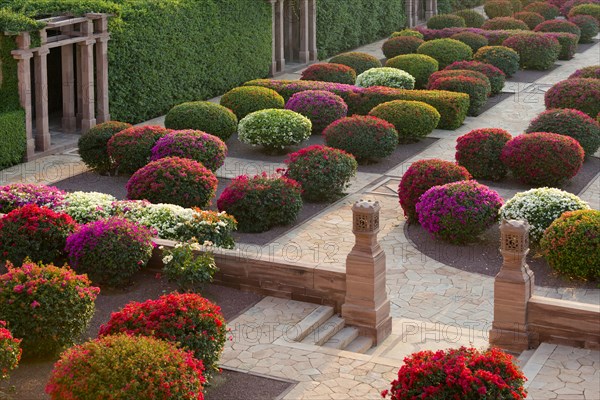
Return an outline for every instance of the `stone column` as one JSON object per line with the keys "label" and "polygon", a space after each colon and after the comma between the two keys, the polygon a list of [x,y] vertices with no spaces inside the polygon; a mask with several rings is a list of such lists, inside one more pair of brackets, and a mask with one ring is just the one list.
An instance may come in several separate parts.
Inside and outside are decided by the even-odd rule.
{"label": "stone column", "polygon": [[108,24],[105,16],[96,21],[96,31],[102,33],[102,37],[97,38],[96,43],[96,74],[97,96],[97,122],[100,123],[110,121],[109,104],[109,91],[108,68],[108,43],[109,39],[108,28]]}
{"label": "stone column", "polygon": [[35,97],[36,130],[35,137],[35,147],[37,151],[44,151],[49,149],[51,144],[51,140],[49,128],[48,109],[48,84],[47,61],[47,56],[50,52],[46,47],[42,47],[34,53]]}
{"label": "stone column", "polygon": [[437,14],[437,4],[436,0],[425,0],[426,2],[426,9],[425,16],[426,20]]}
{"label": "stone column", "polygon": [[268,0],[271,5],[272,21],[271,27],[272,31],[272,51],[271,64],[269,68],[269,75],[272,76],[277,72],[276,51],[277,33],[276,29],[277,25],[276,6],[276,0]]}
{"label": "stone column", "polygon": [[285,15],[284,6],[284,0],[276,0],[275,7],[275,28],[274,39],[275,53],[274,53],[276,65],[276,71],[281,72],[285,70],[284,38],[284,13]]}
{"label": "stone column", "polygon": [[385,254],[377,240],[377,234],[379,230],[379,218],[380,206],[378,202],[360,200],[355,203],[352,209],[353,213],[353,232],[355,236],[355,245],[347,257],[346,264],[346,293],[345,302],[342,306],[342,316],[347,324],[357,327],[362,335],[371,337],[375,344],[381,343],[391,333],[392,321],[390,314],[390,303],[387,297],[386,288],[386,267]]}
{"label": "stone column", "polygon": [[408,28],[414,27],[416,24],[416,8],[414,3],[418,0],[405,0],[405,5],[406,23]]}
{"label": "stone column", "polygon": [[17,50],[13,51],[13,56],[18,62],[17,67],[18,85],[20,104],[25,113],[26,148],[26,161],[35,155],[35,141],[33,135],[32,117],[31,72],[30,61],[33,55],[29,50],[31,42],[29,32],[23,32],[16,38]]}
{"label": "stone column", "polygon": [[[83,134],[96,124],[95,113],[95,101],[94,78],[94,47],[95,39],[90,39],[78,43],[80,50],[81,84],[81,90],[79,94],[81,97],[81,130]],[[93,28],[92,21],[88,21],[82,24],[82,34],[87,35],[93,32]]]}
{"label": "stone column", "polygon": [[495,278],[494,287],[494,318],[492,328],[490,332],[490,344],[514,352],[520,352],[529,348],[529,342],[527,328],[527,305],[533,293],[534,281],[534,275],[526,263],[526,256],[529,251],[529,226],[527,222],[515,220],[504,220],[501,224],[501,242],[500,251],[503,257],[503,263],[500,271]]}
{"label": "stone column", "polygon": [[309,0],[308,7],[309,32],[309,61],[317,61],[317,52],[316,21],[316,0]]}
{"label": "stone column", "polygon": [[300,62],[305,64],[310,61],[309,40],[309,21],[308,0],[298,0],[300,7],[300,50],[299,54]]}
{"label": "stone column", "polygon": [[76,129],[75,102],[76,104],[75,87],[74,55],[73,45],[66,45],[61,47],[62,83],[63,106],[62,127],[65,132],[74,132]]}

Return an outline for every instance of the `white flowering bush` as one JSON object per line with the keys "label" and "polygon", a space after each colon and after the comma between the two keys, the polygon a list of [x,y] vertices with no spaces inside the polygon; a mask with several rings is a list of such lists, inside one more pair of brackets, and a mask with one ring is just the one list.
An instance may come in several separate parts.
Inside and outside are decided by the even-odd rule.
{"label": "white flowering bush", "polygon": [[555,188],[542,187],[519,193],[505,203],[500,210],[500,215],[501,219],[511,219],[524,220],[528,222],[530,226],[530,238],[534,243],[540,240],[545,230],[551,225],[554,220],[558,218],[565,212],[570,211],[591,209],[588,204],[575,195]]}
{"label": "white flowering bush", "polygon": [[118,200],[113,196],[108,194],[96,192],[84,192],[78,191],[65,194],[63,203],[56,207],[56,211],[64,212],[71,216],[78,223],[83,224],[101,219],[110,217],[112,214],[112,203]]}
{"label": "white flowering bush", "polygon": [[212,282],[214,274],[218,270],[211,250],[213,243],[209,241],[205,241],[201,246],[195,238],[187,242],[180,242],[170,249],[160,248],[163,252],[163,256],[162,261],[164,265],[163,272],[169,281],[175,282],[183,289],[192,289],[201,284]]}
{"label": "white flowering bush", "polygon": [[414,89],[415,82],[415,78],[407,72],[400,69],[388,67],[382,67],[378,68],[372,68],[362,73],[357,76],[355,85],[360,87],[383,86],[402,89]]}
{"label": "white flowering bush", "polygon": [[267,109],[258,111],[249,114],[240,121],[238,127],[238,134],[239,140],[245,143],[255,145],[260,145],[269,150],[281,150],[288,146],[299,144],[310,137],[312,128],[312,124],[310,120],[302,115],[291,110],[279,109]]}

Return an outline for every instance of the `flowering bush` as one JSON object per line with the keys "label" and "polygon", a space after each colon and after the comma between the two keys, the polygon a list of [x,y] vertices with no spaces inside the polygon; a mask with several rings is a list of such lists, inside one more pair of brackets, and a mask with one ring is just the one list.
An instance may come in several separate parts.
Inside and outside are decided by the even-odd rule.
{"label": "flowering bush", "polygon": [[480,28],[485,21],[485,18],[481,14],[474,10],[470,9],[460,10],[455,12],[454,14],[460,16],[465,22],[465,27]]}
{"label": "flowering bush", "polygon": [[287,168],[285,175],[301,184],[303,197],[310,201],[322,201],[333,200],[342,195],[344,191],[349,184],[349,180],[355,175],[357,167],[357,163],[354,156],[343,151],[334,148],[318,145],[313,145],[290,154],[286,160]]}
{"label": "flowering bush", "polygon": [[97,287],[90,286],[90,280],[84,275],[78,275],[68,267],[60,268],[53,265],[38,265],[27,260],[21,267],[14,267],[8,263],[8,272],[0,277],[0,319],[7,321],[14,336],[22,339],[21,345],[27,356],[44,356],[53,355],[67,346],[71,345],[85,332],[94,312],[94,302],[99,291]]}
{"label": "flowering bush", "polygon": [[371,55],[366,53],[356,52],[348,52],[337,55],[330,59],[329,63],[341,64],[350,67],[355,70],[356,74],[359,74],[371,68],[376,68],[381,67],[381,63],[378,59]]}
{"label": "flowering bush", "polygon": [[362,87],[381,86],[404,89],[414,89],[415,79],[409,73],[395,68],[385,67],[381,67],[379,68],[372,68],[358,75],[356,81],[356,86]]}
{"label": "flowering bush", "polygon": [[563,16],[567,17],[572,8],[578,5],[585,4],[600,4],[600,0],[568,0],[558,7],[560,7],[560,12]]}
{"label": "flowering bush", "polygon": [[489,0],[484,3],[484,11],[488,18],[504,17],[508,17],[512,15],[513,11],[511,2],[508,0]]}
{"label": "flowering bush", "polygon": [[453,182],[472,179],[470,173],[463,167],[451,162],[438,159],[430,159],[426,160],[420,160],[413,163],[411,165],[404,174],[399,185],[398,191],[400,203],[408,223],[413,223],[418,221],[418,216],[415,207],[422,195],[433,186],[441,185]]}
{"label": "flowering bush", "polygon": [[[433,90],[444,90],[460,92],[468,94],[470,99],[470,106],[468,111],[468,115],[473,116],[477,116],[485,104],[491,92],[491,86],[489,80],[482,74],[484,80],[479,77],[461,76],[448,76],[433,80],[430,78],[430,84],[428,85],[428,89]],[[455,70],[453,71],[439,71],[442,72],[456,72],[461,73],[468,72],[465,70]],[[478,73],[475,71],[468,71],[474,73]]]}
{"label": "flowering bush", "polygon": [[63,203],[55,208],[55,211],[63,212],[69,215],[78,223],[83,224],[103,218],[108,218],[111,214],[112,203],[117,200],[114,196],[108,194],[96,192],[84,192],[78,191],[66,194]]}
{"label": "flowering bush", "polygon": [[580,78],[587,78],[600,79],[600,65],[594,65],[586,67],[577,70],[572,74],[567,78],[569,79]]}
{"label": "flowering bush", "polygon": [[248,115],[240,121],[238,129],[238,136],[240,141],[254,145],[261,145],[269,151],[281,150],[288,146],[299,144],[305,140],[311,135],[312,125],[311,120],[298,113],[291,110],[268,109],[255,112]]}
{"label": "flowering bush", "polygon": [[549,32],[544,35],[549,37],[554,38],[559,41],[560,47],[560,51],[558,57],[559,60],[568,60],[572,59],[575,54],[577,50],[578,36],[570,33],[560,32]]}
{"label": "flowering bush", "polygon": [[574,78],[561,81],[553,85],[545,94],[545,105],[547,109],[558,108],[566,108],[575,109],[583,112],[594,119],[600,111],[600,80],[588,78]]}
{"label": "flowering bush", "polygon": [[14,370],[18,365],[21,358],[22,350],[20,346],[21,340],[14,338],[12,334],[6,327],[6,322],[0,320],[0,380],[8,379],[10,371]]}
{"label": "flowering bush", "polygon": [[377,106],[370,111],[369,115],[382,119],[393,124],[398,133],[400,143],[418,140],[430,134],[436,127],[440,119],[440,115],[435,108],[425,103],[416,101],[395,100],[389,102],[383,103]]}
{"label": "flowering bush", "polygon": [[543,16],[546,20],[550,20],[554,19],[559,16],[560,12],[559,8],[551,4],[542,1],[540,2],[535,2],[528,5],[523,8],[523,11],[532,12],[538,13]]}
{"label": "flowering bush", "polygon": [[435,15],[431,17],[427,20],[427,28],[432,29],[440,29],[452,27],[466,27],[465,21],[462,17],[452,14],[438,14],[440,15]]}
{"label": "flowering bush", "polygon": [[109,322],[101,326],[99,335],[103,336],[123,333],[153,337],[179,343],[184,349],[192,351],[196,357],[203,362],[208,377],[212,373],[218,371],[218,363],[226,338],[227,329],[219,306],[214,304],[197,294],[191,293],[184,294],[173,293],[161,296],[158,300],[148,300],[142,303],[136,302],[130,302],[121,311],[112,314]]}
{"label": "flowering bush", "polygon": [[534,31],[539,32],[564,32],[573,34],[577,36],[578,40],[581,34],[581,29],[575,24],[571,22],[564,20],[560,20],[556,19],[554,20],[548,20],[541,23],[535,27]]}
{"label": "flowering bush", "polygon": [[382,50],[385,57],[389,59],[395,57],[399,55],[407,54],[416,53],[417,49],[424,41],[424,40],[414,36],[398,36],[387,39],[382,46]]}
{"label": "flowering bush", "polygon": [[580,111],[572,109],[552,109],[543,112],[530,122],[530,124],[526,131],[527,133],[536,132],[549,132],[569,136],[577,140],[583,149],[586,156],[592,156],[600,147],[600,125],[597,121]]}
{"label": "flowering bush", "polygon": [[565,212],[546,229],[540,242],[542,253],[550,266],[558,272],[571,278],[598,280],[600,279],[600,235],[600,210],[580,210]]}
{"label": "flowering bush", "polygon": [[109,121],[97,125],[91,128],[85,133],[79,137],[78,144],[79,155],[84,163],[91,169],[98,173],[102,174],[112,172],[114,168],[113,161],[110,159],[107,148],[108,142],[112,136],[121,131],[133,126],[127,123],[114,121]]}
{"label": "flowering bush", "polygon": [[471,48],[474,53],[480,48],[488,45],[488,39],[481,35],[471,32],[460,32],[451,36],[450,38],[456,40],[460,41],[465,44],[466,44]]}
{"label": "flowering bush", "polygon": [[272,176],[264,174],[251,177],[244,175],[234,178],[218,199],[217,204],[220,211],[225,211],[236,218],[239,230],[245,232],[262,232],[279,225],[286,225],[294,222],[302,206],[301,187],[299,183],[286,177]]}
{"label": "flowering bush", "polygon": [[521,68],[543,70],[551,68],[558,58],[561,48],[560,44],[557,39],[544,35],[526,33],[512,36],[507,39],[503,42],[503,46],[514,49],[519,55],[519,63]]}
{"label": "flowering bush", "polygon": [[519,54],[512,49],[504,46],[485,46],[481,48],[474,54],[473,59],[480,62],[490,64],[498,68],[508,77],[510,77],[519,70]]}
{"label": "flowering bush", "polygon": [[488,20],[483,24],[482,29],[489,30],[530,30],[526,23],[518,19],[511,17],[497,17]]}
{"label": "flowering bush", "polygon": [[311,65],[302,71],[301,80],[319,81],[339,83],[352,85],[355,83],[356,73],[354,69],[345,65],[329,63],[319,63]]}
{"label": "flowering bush", "polygon": [[143,167],[150,161],[151,151],[157,140],[170,131],[160,126],[135,126],[119,132],[111,137],[108,143],[108,153],[118,169],[122,173],[132,173]]}
{"label": "flowering bush", "polygon": [[399,136],[393,124],[376,117],[370,116],[359,116],[355,115],[337,120],[326,128],[323,133],[326,145],[332,147],[343,150],[354,155],[359,162],[368,162],[387,157],[394,152],[398,144]]}
{"label": "flowering bush", "polygon": [[458,61],[445,68],[445,70],[468,70],[480,72],[486,76],[490,82],[491,92],[492,95],[499,94],[504,87],[506,76],[500,69],[490,64],[483,63],[478,61]]}
{"label": "flowering bush", "polygon": [[298,113],[308,118],[312,124],[312,132],[320,134],[329,124],[336,120],[346,116],[348,107],[342,98],[330,92],[321,90],[307,90],[293,95],[286,103],[285,108]]}
{"label": "flowering bush", "polygon": [[174,107],[167,113],[164,123],[166,127],[170,129],[181,130],[189,129],[202,131],[218,137],[225,142],[236,132],[238,120],[235,114],[229,109],[221,105],[206,101],[185,102]]}
{"label": "flowering bush", "polygon": [[150,337],[134,337],[122,334],[92,340],[67,350],[55,364],[46,391],[52,400],[77,399],[102,400],[150,399],[167,400],[171,399],[188,400],[203,400],[204,368],[202,362],[194,357],[192,352],[187,352],[168,342]]}
{"label": "flowering bush", "polygon": [[228,151],[226,144],[219,138],[201,131],[186,130],[180,131],[173,131],[167,134],[158,140],[151,151],[151,161],[155,161],[167,157],[178,157],[191,159],[200,163],[212,171],[215,171],[223,165]]}
{"label": "flowering bush", "polygon": [[206,168],[200,163],[191,159],[175,157],[167,157],[151,162],[131,176],[126,186],[128,199],[137,200],[147,200],[153,203],[169,203],[179,205],[183,207],[207,207],[215,195],[218,182],[213,172]]}
{"label": "flowering bush", "polygon": [[425,87],[430,75],[438,70],[438,63],[434,58],[420,54],[406,54],[397,56],[388,60],[387,61],[385,66],[398,69],[403,70],[415,78],[415,88],[420,89]]}
{"label": "flowering bush", "polygon": [[407,36],[418,37],[416,38],[424,39],[423,34],[416,30],[410,29],[405,29],[400,31],[394,32],[390,35],[390,37]]}
{"label": "flowering bush", "polygon": [[94,283],[117,287],[121,287],[130,283],[131,278],[138,270],[146,265],[152,254],[153,245],[152,238],[156,235],[155,231],[143,226],[139,226],[135,223],[119,217],[108,218],[83,225],[67,239],[66,246],[71,266],[79,272],[87,273]]}
{"label": "flowering bush", "polygon": [[67,236],[75,229],[76,224],[68,214],[58,213],[45,207],[40,207],[34,204],[30,204],[14,210],[0,219],[0,261],[7,260],[15,264],[20,264],[28,257],[35,261],[52,262],[62,256]]}
{"label": "flowering bush", "polygon": [[516,366],[511,356],[495,348],[482,353],[473,348],[462,347],[458,349],[440,350],[434,353],[428,350],[415,353],[404,359],[404,364],[398,372],[398,378],[391,383],[391,389],[382,391],[382,397],[390,396],[392,400],[399,400],[425,398],[430,399],[454,399],[469,400],[492,399],[513,399],[518,400],[526,398],[526,392],[523,386],[526,379],[524,375]]}
{"label": "flowering bush", "polygon": [[25,205],[33,204],[50,208],[54,208],[63,203],[66,192],[52,186],[29,184],[8,184],[10,185],[0,186],[0,213],[7,213]]}
{"label": "flowering bush", "polygon": [[594,38],[598,33],[600,25],[596,19],[588,15],[576,15],[568,19],[569,21],[575,24],[580,28],[581,32],[579,43],[592,43]]}
{"label": "flowering bush", "polygon": [[275,91],[267,88],[255,86],[241,86],[230,90],[221,97],[220,101],[220,105],[229,109],[240,119],[253,112],[258,110],[276,108],[280,109],[284,108],[285,101],[282,96]]}
{"label": "flowering bush", "polygon": [[569,11],[568,16],[569,18],[573,17],[577,15],[588,15],[594,17],[600,24],[600,4],[582,4],[574,7]]}
{"label": "flowering bush", "polygon": [[[428,87],[434,86],[434,83],[438,80],[444,78],[453,77],[464,78],[464,77],[477,79],[486,82],[489,89],[487,92],[488,97],[491,93],[491,85],[486,75],[481,72],[470,69],[465,70],[455,69],[457,68],[451,69],[447,67],[443,70],[434,73],[430,76],[429,81]],[[469,63],[464,61],[458,63]]]}
{"label": "flowering bush", "polygon": [[457,139],[456,151],[455,158],[458,164],[466,168],[473,177],[477,179],[481,179],[500,180],[507,174],[507,169],[500,159],[501,152],[505,145],[512,137],[508,132],[502,129],[490,128],[474,129]]}
{"label": "flowering bush", "polygon": [[[208,251],[202,252],[202,247],[195,239],[188,242],[180,242],[170,249],[165,249],[161,246],[162,253],[163,271],[164,274],[170,282],[175,282],[183,289],[192,289],[200,284],[212,282],[214,275],[218,270],[212,253]],[[203,246],[210,247],[213,243],[206,241]]]}
{"label": "flowering bush", "polygon": [[533,30],[536,26],[545,21],[545,18],[541,14],[534,12],[523,11],[513,14],[513,18],[523,21],[528,27],[528,29]]}
{"label": "flowering bush", "polygon": [[473,52],[469,46],[457,40],[448,38],[446,39],[435,39],[424,43],[417,49],[417,53],[430,56],[438,61],[440,70],[456,61],[469,60],[473,57]]}
{"label": "flowering bush", "polygon": [[561,216],[565,211],[586,210],[590,208],[588,204],[573,194],[554,188],[541,187],[518,193],[504,204],[500,211],[500,219],[514,219],[527,221],[530,226],[529,234],[532,241],[536,242],[540,240],[544,232],[554,220]]}

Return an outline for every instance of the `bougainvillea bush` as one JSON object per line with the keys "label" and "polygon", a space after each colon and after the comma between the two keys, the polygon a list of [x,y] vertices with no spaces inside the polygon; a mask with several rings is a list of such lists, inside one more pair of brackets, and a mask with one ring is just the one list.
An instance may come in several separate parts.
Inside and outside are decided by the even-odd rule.
{"label": "bougainvillea bush", "polygon": [[386,61],[386,67],[396,68],[407,72],[415,78],[415,88],[420,89],[425,88],[430,75],[438,70],[438,62],[431,57],[420,54],[407,54],[403,55],[399,55]]}
{"label": "bougainvillea bush", "polygon": [[536,2],[529,4],[523,8],[523,11],[539,13],[541,15],[547,20],[552,20],[559,16],[560,12],[559,8],[551,4],[542,1],[540,2]]}
{"label": "bougainvillea bush", "polygon": [[94,302],[100,289],[92,286],[87,276],[77,274],[68,267],[62,268],[51,265],[40,265],[27,261],[19,267],[8,265],[8,272],[0,277],[0,320],[7,321],[14,336],[22,340],[21,345],[26,356],[43,356],[54,355],[65,347],[73,344],[85,332],[94,312]]}
{"label": "bougainvillea bush", "polygon": [[600,111],[600,80],[589,78],[574,78],[561,81],[552,86],[545,94],[545,105],[547,109],[556,108],[567,108],[576,109],[583,112],[594,119]]}
{"label": "bougainvillea bush", "polygon": [[324,201],[333,200],[344,194],[344,191],[349,184],[350,179],[355,175],[357,168],[357,163],[354,156],[341,150],[325,146],[317,145],[313,145],[290,154],[286,160],[287,168],[285,175],[296,181],[302,185],[302,196],[309,201]]}
{"label": "bougainvillea bush", "polygon": [[233,179],[218,199],[217,204],[220,211],[225,211],[236,218],[239,230],[245,232],[263,232],[280,225],[287,225],[295,221],[302,206],[301,185],[293,179],[280,176],[269,176],[264,173],[253,177],[243,175]]}
{"label": "bougainvillea bush", "polygon": [[191,159],[203,164],[208,169],[215,171],[223,165],[228,151],[226,144],[219,138],[201,131],[186,130],[180,131],[173,131],[160,138],[152,148],[150,160],[155,161],[162,158],[169,157],[178,157]]}
{"label": "bougainvillea bush", "polygon": [[384,67],[372,68],[358,75],[356,81],[356,86],[361,87],[383,86],[388,87],[402,89],[414,89],[415,80],[414,77],[407,72],[396,68]]}
{"label": "bougainvillea bush", "polygon": [[[470,104],[468,112],[468,115],[472,116],[476,116],[480,114],[481,110],[486,103],[491,91],[491,86],[489,80],[482,73],[483,79],[479,77],[459,76],[448,76],[435,79],[432,83],[431,76],[428,88],[430,90],[441,90],[454,91],[468,94],[470,99]],[[442,72],[463,72],[459,70],[453,71],[439,71]],[[468,71],[471,72],[476,73],[476,71]]]}
{"label": "bougainvillea bush", "polygon": [[600,79],[600,65],[594,65],[586,67],[577,70],[572,74],[568,77],[568,79],[579,78],[587,78]]}
{"label": "bougainvillea bush", "polygon": [[310,120],[304,116],[291,110],[268,109],[255,112],[248,115],[241,120],[238,127],[238,136],[240,141],[248,144],[264,146],[268,151],[280,151],[286,147],[298,144],[309,138],[312,130],[312,124]]}
{"label": "bougainvillea bush", "polygon": [[50,208],[54,208],[62,204],[66,193],[56,187],[50,186],[31,184],[8,184],[10,185],[0,186],[0,213],[7,213],[25,205],[34,204]]}
{"label": "bougainvillea bush", "polygon": [[452,27],[466,27],[465,21],[462,17],[452,14],[440,14],[433,16],[427,20],[427,28],[432,29],[440,29]]}
{"label": "bougainvillea bush", "polygon": [[511,17],[497,17],[488,20],[483,24],[482,29],[489,30],[530,30],[526,23],[518,19]]}
{"label": "bougainvillea bush", "polygon": [[3,380],[8,379],[10,371],[14,370],[17,367],[22,355],[22,350],[20,345],[21,339],[14,338],[10,330],[6,329],[6,321],[0,320],[0,381]]}
{"label": "bougainvillea bush", "polygon": [[600,280],[600,210],[578,210],[565,212],[546,229],[540,242],[542,253],[550,266],[559,273],[572,279],[579,279]]}
{"label": "bougainvillea bush", "polygon": [[271,89],[255,86],[240,86],[229,91],[222,96],[219,104],[229,109],[240,119],[252,112],[264,109],[277,108],[284,108],[285,101],[282,96],[275,91]]}
{"label": "bougainvillea bush", "polygon": [[418,222],[418,217],[415,207],[422,195],[433,186],[442,185],[453,182],[471,179],[471,176],[465,168],[451,162],[439,159],[429,159],[413,162],[404,174],[399,185],[398,192],[400,203],[408,223],[413,223]]}
{"label": "bougainvillea bush", "polygon": [[370,110],[369,115],[382,119],[393,124],[397,131],[400,143],[413,142],[429,135],[437,126],[441,116],[435,108],[423,102],[399,100],[395,100],[389,102],[383,103]]}
{"label": "bougainvillea bush", "polygon": [[61,355],[60,359],[55,365],[45,390],[52,400],[75,399],[99,400],[103,399],[120,400],[132,399],[183,400],[204,400],[203,389],[205,379],[203,375],[204,369],[202,362],[194,357],[192,352],[182,350],[172,343],[149,337],[138,337],[122,334],[99,338],[71,348]]}
{"label": "bougainvillea bush", "polygon": [[188,102],[177,105],[170,110],[165,117],[164,123],[166,128],[177,130],[184,130],[189,129],[202,131],[218,137],[225,142],[236,132],[238,120],[235,114],[229,109],[221,105],[206,101],[198,101],[196,102]]}
{"label": "bougainvillea bush", "polygon": [[519,54],[519,65],[523,68],[528,69],[545,70],[551,68],[558,58],[561,48],[559,41],[555,38],[545,35],[529,33],[523,33],[507,38],[502,45],[506,47],[511,48]]}
{"label": "bougainvillea bush", "polygon": [[159,139],[170,131],[160,126],[135,126],[119,132],[113,136],[108,142],[108,153],[118,169],[119,173],[132,173],[143,167],[149,162],[152,148]]}
{"label": "bougainvillea bush", "polygon": [[369,54],[360,52],[348,52],[337,55],[330,59],[329,63],[340,64],[353,68],[357,75],[371,68],[376,68],[381,67],[381,62],[375,57]]}
{"label": "bougainvillea bush", "polygon": [[342,98],[330,92],[321,90],[307,90],[293,95],[286,103],[285,108],[296,112],[308,118],[312,124],[312,132],[315,134],[321,134],[323,130],[331,123],[338,119],[345,117],[347,113],[348,107]]}
{"label": "bougainvillea bush", "polygon": [[450,37],[451,39],[458,40],[466,44],[471,48],[474,53],[480,48],[489,45],[488,39],[481,35],[471,32],[465,31],[467,32],[460,32],[455,34]]}
{"label": "bougainvillea bush", "polygon": [[117,133],[133,126],[127,123],[115,121],[109,121],[94,126],[85,133],[81,135],[78,141],[78,150],[82,160],[88,167],[98,173],[103,174],[114,171],[114,165],[109,156],[107,146],[110,139]]}
{"label": "bougainvillea bush", "polygon": [[399,55],[409,54],[416,53],[417,49],[425,40],[412,36],[397,36],[388,39],[383,43],[382,48],[383,53],[386,58],[390,59]]}
{"label": "bougainvillea bush", "polygon": [[485,46],[481,48],[474,54],[473,59],[480,62],[490,64],[498,68],[508,77],[510,77],[519,70],[519,54],[513,49],[503,46]]}
{"label": "bougainvillea bush", "polygon": [[530,226],[529,234],[532,241],[536,242],[540,240],[545,230],[549,227],[551,223],[565,212],[570,211],[591,209],[588,204],[575,195],[555,188],[550,188],[544,187],[529,190],[525,192],[518,193],[505,203],[500,211],[500,215],[501,219],[511,219],[524,220],[528,222]]}
{"label": "bougainvillea bush", "polygon": [[391,400],[444,399],[478,400],[485,399],[509,399],[520,400],[526,398],[526,392],[523,386],[526,379],[524,375],[515,364],[513,357],[495,348],[482,352],[472,348],[462,347],[458,349],[440,350],[434,353],[428,350],[415,353],[404,359],[404,364],[398,372],[398,378],[391,383],[391,389],[382,391],[382,397],[390,396]]}
{"label": "bougainvillea bush", "polygon": [[108,194],[96,192],[85,192],[77,191],[77,192],[66,193],[63,204],[54,208],[55,211],[64,212],[73,218],[77,223],[82,224],[111,216],[113,202],[118,201],[115,197]]}
{"label": "bougainvillea bush", "polygon": [[505,84],[506,75],[498,68],[490,64],[483,63],[478,61],[460,61],[452,64],[445,68],[445,70],[469,70],[483,73],[487,77],[490,82],[491,92],[492,95],[499,94],[502,90]]}
{"label": "bougainvillea bush", "polygon": [[131,176],[126,186],[128,199],[135,200],[147,200],[153,203],[167,203],[179,205],[183,207],[197,207],[204,208],[209,205],[216,192],[218,182],[213,172],[206,168],[200,163],[191,159],[175,157],[166,157],[149,163]]}
{"label": "bougainvillea bush", "polygon": [[536,26],[545,21],[545,18],[541,14],[527,11],[524,11],[513,14],[513,18],[520,20],[526,23],[526,24],[530,30],[533,30]]}
{"label": "bougainvillea bush", "polygon": [[310,66],[303,70],[300,80],[318,81],[339,83],[352,85],[355,83],[356,73],[354,69],[345,65],[330,63],[317,63]]}
{"label": "bougainvillea bush", "polygon": [[473,130],[464,135],[457,138],[456,152],[455,158],[458,164],[466,168],[473,177],[477,179],[501,180],[507,173],[507,169],[500,159],[501,152],[505,145],[512,137],[508,132],[502,129],[492,128],[482,128]]}
{"label": "bougainvillea bush", "polygon": [[162,272],[169,282],[176,282],[181,289],[188,290],[197,289],[199,285],[212,282],[214,274],[218,271],[212,252],[207,251],[212,246],[212,242],[206,241],[201,245],[195,240],[191,240],[187,242],[178,242],[171,249],[166,249],[161,245],[163,267]]}
{"label": "bougainvillea bush", "polygon": [[570,18],[569,17],[569,21],[575,24],[580,28],[581,32],[579,43],[592,43],[594,38],[598,33],[600,25],[596,19],[591,16],[587,15],[577,15]]}
{"label": "bougainvillea bush", "polygon": [[424,43],[417,50],[418,53],[427,55],[437,60],[439,64],[439,68],[442,69],[454,62],[458,61],[469,60],[473,57],[473,52],[469,46],[455,39],[435,39]]}
{"label": "bougainvillea bush", "polygon": [[220,307],[195,293],[172,293],[153,300],[148,300],[144,302],[130,302],[120,311],[112,314],[108,322],[100,327],[99,336],[105,336],[120,333],[148,336],[179,343],[184,349],[192,351],[197,359],[202,360],[208,376],[214,372],[218,372],[218,362],[226,340],[227,329]]}

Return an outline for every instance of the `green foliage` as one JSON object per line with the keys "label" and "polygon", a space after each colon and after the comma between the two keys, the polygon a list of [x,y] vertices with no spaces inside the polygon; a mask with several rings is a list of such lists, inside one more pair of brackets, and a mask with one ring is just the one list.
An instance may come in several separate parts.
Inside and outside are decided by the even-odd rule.
{"label": "green foliage", "polygon": [[513,15],[513,11],[511,2],[507,0],[494,0],[490,1],[486,1],[484,6],[484,10],[486,14],[489,18],[503,17],[507,17]]}
{"label": "green foliage", "polygon": [[227,141],[237,130],[237,118],[232,111],[220,105],[206,101],[199,101],[195,102],[188,102],[180,104],[172,108],[165,117],[165,127],[169,129],[181,130],[186,129],[199,130],[218,137],[223,141]]}
{"label": "green foliage", "polygon": [[593,17],[600,23],[600,4],[581,4],[571,9],[568,15],[570,19],[572,17],[578,15],[589,15]]}
{"label": "green foliage", "polygon": [[438,61],[440,70],[444,68],[450,64],[456,61],[468,60],[472,58],[473,52],[469,46],[457,40],[445,38],[447,39],[435,39],[422,44],[417,51],[420,54],[424,54],[430,56]]}
{"label": "green foliage", "polygon": [[522,33],[510,37],[503,42],[503,46],[511,48],[519,54],[519,63],[521,67],[525,69],[544,70],[550,69],[558,59],[561,51],[561,46],[559,40],[548,35],[529,33]]}
{"label": "green foliage", "polygon": [[545,18],[541,14],[533,12],[524,11],[513,14],[513,18],[520,20],[526,23],[526,24],[530,30],[533,30],[536,26],[545,21]]}
{"label": "green foliage", "polygon": [[221,97],[220,104],[225,107],[233,111],[237,118],[240,119],[253,112],[264,109],[275,108],[282,109],[286,105],[283,97],[273,90],[262,87],[243,86],[232,89]]}
{"label": "green foliage", "polygon": [[[186,290],[195,288],[200,284],[209,283],[213,281],[213,276],[218,269],[215,263],[214,257],[211,252],[201,252],[202,246],[195,240],[187,242],[178,243],[172,248],[163,250],[162,256],[163,268],[163,272],[169,281],[177,283],[179,287]],[[206,241],[206,245],[211,244]]]}
{"label": "green foliage", "polygon": [[398,36],[387,39],[382,46],[382,50],[386,58],[390,59],[399,55],[406,54],[416,53],[417,49],[420,45],[424,43],[424,40],[417,37],[411,36]]}
{"label": "green foliage", "polygon": [[430,18],[427,22],[427,28],[432,29],[441,29],[455,27],[466,27],[465,21],[463,18],[457,15],[449,14],[438,14],[440,15],[435,15]]}
{"label": "green foliage", "polygon": [[25,125],[25,111],[12,111],[0,114],[0,169],[8,167],[21,162],[25,153],[26,140]]}
{"label": "green foliage", "polygon": [[487,20],[482,26],[482,29],[487,30],[529,30],[528,25],[523,21],[510,17],[498,17]]}
{"label": "green foliage", "polygon": [[480,48],[488,45],[488,39],[481,35],[475,33],[469,32],[460,32],[455,34],[450,37],[451,39],[458,40],[466,44],[471,48],[474,53]]}
{"label": "green foliage", "polygon": [[484,46],[477,51],[473,57],[475,61],[490,64],[498,68],[505,73],[507,77],[510,77],[519,70],[519,54],[513,49],[503,46]]}
{"label": "green foliage", "polygon": [[337,55],[330,59],[330,63],[340,64],[345,65],[354,69],[357,75],[362,73],[369,69],[381,67],[381,62],[375,57],[369,54],[360,52],[348,52]]}
{"label": "green foliage", "polygon": [[115,168],[108,154],[107,146],[108,142],[112,136],[121,131],[131,127],[131,125],[127,123],[115,121],[109,121],[93,127],[79,138],[78,143],[79,153],[84,163],[91,169],[101,174],[110,172]]}
{"label": "green foliage", "polygon": [[482,26],[485,21],[485,19],[481,14],[476,11],[468,9],[463,10],[455,11],[455,14],[463,18],[465,22],[466,27],[479,28]]}
{"label": "green foliage", "polygon": [[390,35],[390,39],[391,38],[402,36],[408,36],[415,37],[420,39],[424,39],[424,35],[418,31],[411,29],[405,29],[400,31],[394,32]]}
{"label": "green foliage", "polygon": [[407,54],[403,55],[400,55],[386,61],[386,67],[398,68],[407,72],[415,78],[415,89],[423,89],[427,84],[430,75],[438,70],[438,62],[433,58],[429,56],[420,54]]}
{"label": "green foliage", "polygon": [[369,115],[380,118],[393,124],[398,132],[400,143],[414,141],[423,138],[432,132],[436,127],[440,119],[440,114],[435,108],[425,103],[416,101],[395,100],[389,102],[383,103],[374,108],[370,111]]}

